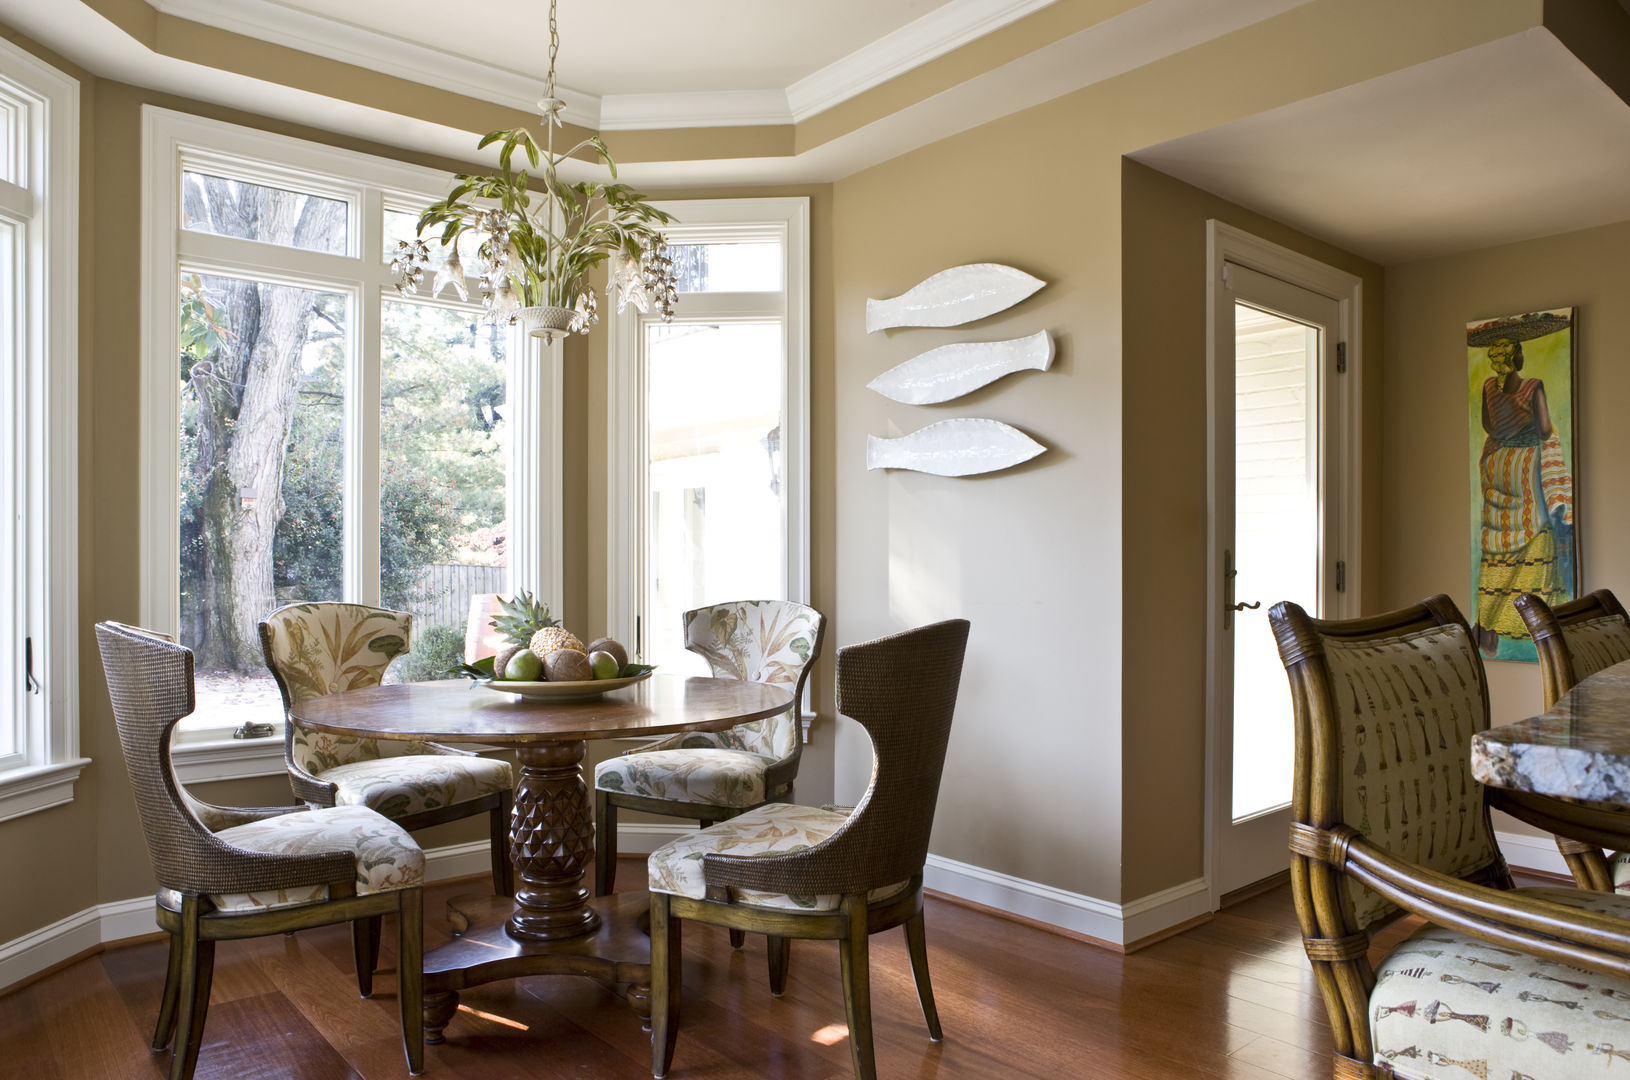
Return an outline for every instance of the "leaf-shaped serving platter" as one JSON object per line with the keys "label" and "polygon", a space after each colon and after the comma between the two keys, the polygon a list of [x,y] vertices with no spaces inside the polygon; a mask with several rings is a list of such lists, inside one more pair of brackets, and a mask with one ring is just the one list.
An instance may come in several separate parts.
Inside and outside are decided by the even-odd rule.
{"label": "leaf-shaped serving platter", "polygon": [[868,384],[869,388],[895,401],[917,405],[937,403],[955,399],[1013,372],[1030,369],[1046,371],[1054,356],[1052,340],[1044,329],[1028,337],[1001,341],[954,343],[929,350],[884,372]]}
{"label": "leaf-shaped serving platter", "polygon": [[635,676],[596,680],[558,681],[485,680],[476,684],[486,689],[527,698],[561,702],[587,700],[599,697],[605,693],[636,684],[650,678],[652,673],[647,671]]}
{"label": "leaf-shaped serving platter", "polygon": [[1017,429],[995,420],[976,418],[959,418],[933,423],[899,438],[867,437],[867,469],[903,469],[945,476],[961,476],[996,471],[1017,465],[1042,453],[1047,448]]}
{"label": "leaf-shaped serving platter", "polygon": [[977,263],[953,267],[933,275],[898,297],[867,300],[866,327],[868,333],[900,326],[942,327],[956,326],[995,314],[1024,300],[1042,287],[1045,282],[1012,267],[993,263]]}

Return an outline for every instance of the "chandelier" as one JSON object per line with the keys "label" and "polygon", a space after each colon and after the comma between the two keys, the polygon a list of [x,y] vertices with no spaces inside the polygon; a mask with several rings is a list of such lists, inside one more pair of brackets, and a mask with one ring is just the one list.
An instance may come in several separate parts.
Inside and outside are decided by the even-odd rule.
{"label": "chandelier", "polygon": [[[544,97],[537,103],[546,134],[542,148],[526,128],[488,132],[477,149],[499,143],[499,173],[458,175],[447,197],[427,207],[419,218],[415,240],[398,242],[390,267],[398,293],[418,291],[430,262],[427,234],[452,251],[431,282],[433,298],[449,288],[462,299],[469,299],[460,253],[461,238],[473,233],[479,270],[478,287],[484,311],[495,322],[521,325],[551,343],[555,333],[587,333],[598,320],[598,302],[587,280],[591,271],[610,260],[608,293],[615,296],[618,312],[631,303],[642,313],[655,310],[668,322],[678,295],[675,269],[661,228],[675,220],[627,184],[616,183],[616,164],[598,135],[557,154],[553,145],[565,103],[556,95],[556,58],[559,46],[555,0],[549,7],[549,65]],[[567,184],[556,175],[559,165],[578,154],[595,157],[609,169],[611,183],[586,180]],[[520,170],[513,167],[517,150],[526,156]],[[535,183],[527,167],[540,172]]]}

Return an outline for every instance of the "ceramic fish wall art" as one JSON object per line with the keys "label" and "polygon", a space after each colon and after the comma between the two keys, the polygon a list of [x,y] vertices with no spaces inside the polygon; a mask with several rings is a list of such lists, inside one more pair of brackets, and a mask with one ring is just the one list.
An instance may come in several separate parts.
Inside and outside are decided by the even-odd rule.
{"label": "ceramic fish wall art", "polygon": [[934,423],[898,438],[867,437],[867,469],[903,469],[945,476],[961,476],[995,471],[1017,465],[1042,453],[1047,448],[1017,429],[995,420],[976,418],[959,418]]}
{"label": "ceramic fish wall art", "polygon": [[953,343],[927,351],[884,372],[868,384],[869,388],[895,401],[917,405],[937,403],[955,399],[1013,372],[1030,369],[1046,371],[1054,356],[1052,340],[1044,329],[1028,337],[1001,341]]}
{"label": "ceramic fish wall art", "polygon": [[883,300],[867,299],[866,329],[868,333],[893,327],[909,326],[940,327],[955,326],[986,317],[1019,303],[1041,288],[1046,283],[1013,267],[992,263],[977,263],[954,267],[933,275],[900,296]]}

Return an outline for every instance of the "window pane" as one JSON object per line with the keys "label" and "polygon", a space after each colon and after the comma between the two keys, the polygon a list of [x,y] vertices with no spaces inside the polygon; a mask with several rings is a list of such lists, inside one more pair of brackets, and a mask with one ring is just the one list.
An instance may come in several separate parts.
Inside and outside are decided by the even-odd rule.
{"label": "window pane", "polygon": [[507,349],[509,333],[472,311],[389,299],[382,303],[381,416],[381,594],[384,605],[415,614],[411,655],[391,666],[391,681],[441,678],[462,659],[465,625],[472,595],[506,591]]}
{"label": "window pane", "polygon": [[19,354],[16,290],[22,255],[20,248],[21,229],[0,221],[0,353],[6,360],[0,368],[0,415],[13,418],[0,437],[0,527],[0,573],[7,574],[0,597],[0,681],[8,690],[1,704],[6,714],[0,717],[0,760],[23,750],[21,734],[27,713],[19,637],[26,614],[26,598],[22,592],[28,575],[18,561],[21,553],[14,524],[24,519],[18,462],[26,431],[15,421],[22,416],[18,399],[22,384],[24,357]]}
{"label": "window pane", "polygon": [[346,254],[348,233],[347,204],[338,200],[185,170],[182,188],[183,229],[330,254]]}
{"label": "window pane", "polygon": [[646,659],[677,671],[707,671],[704,664],[683,650],[681,616],[685,610],[704,604],[746,598],[783,598],[785,586],[782,421],[784,366],[781,326],[772,322],[708,324],[647,324],[646,345],[649,504],[646,543],[649,564],[644,638]]}
{"label": "window pane", "polygon": [[263,663],[255,624],[270,608],[296,600],[342,599],[342,428],[347,350],[347,303],[344,296],[240,279],[183,273],[180,282],[180,641],[195,650],[199,723],[207,724],[280,721],[280,697]]}
{"label": "window pane", "polygon": [[670,245],[670,251],[678,277],[678,291],[682,293],[723,292],[773,292],[782,289],[782,246],[778,241],[763,242],[684,244]]}

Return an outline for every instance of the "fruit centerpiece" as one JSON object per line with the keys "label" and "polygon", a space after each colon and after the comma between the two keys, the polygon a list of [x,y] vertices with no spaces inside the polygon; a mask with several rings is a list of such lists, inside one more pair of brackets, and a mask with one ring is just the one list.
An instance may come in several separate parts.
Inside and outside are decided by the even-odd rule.
{"label": "fruit centerpiece", "polygon": [[473,678],[490,689],[529,696],[558,698],[591,697],[648,677],[654,666],[630,662],[624,645],[606,636],[586,644],[551,616],[546,605],[524,590],[516,596],[500,602],[500,612],[490,624],[508,643],[493,656],[460,667],[457,673]]}

